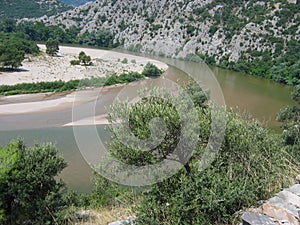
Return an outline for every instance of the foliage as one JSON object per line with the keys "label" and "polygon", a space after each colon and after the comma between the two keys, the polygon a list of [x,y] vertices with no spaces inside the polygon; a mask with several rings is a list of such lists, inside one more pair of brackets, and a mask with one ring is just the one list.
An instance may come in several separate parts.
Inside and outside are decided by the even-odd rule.
{"label": "foliage", "polygon": [[300,125],[299,127],[300,121],[300,105],[299,107],[300,101],[300,85],[294,87],[294,89],[292,93],[292,98],[296,103],[297,104],[293,106],[289,106],[281,110],[278,114],[277,119],[281,122],[283,122],[282,128],[284,129],[283,133],[283,137],[284,143],[287,147],[295,156],[298,160],[300,163]]}
{"label": "foliage", "polygon": [[[142,204],[138,209],[138,216],[137,224],[227,224],[233,221],[233,214],[245,207],[249,207],[261,199],[265,199],[269,197],[281,187],[281,181],[287,185],[290,183],[283,174],[290,176],[293,174],[289,167],[289,163],[284,160],[291,160],[288,154],[281,148],[276,137],[271,135],[259,125],[253,122],[248,123],[241,120],[238,116],[233,113],[228,114],[229,119],[224,142],[217,158],[209,168],[204,171],[199,171],[195,161],[191,161],[191,173],[188,177],[184,171],[180,172],[175,176],[153,186],[151,190],[145,194],[145,198]],[[196,154],[200,156],[203,150],[200,146]]]}
{"label": "foliage", "polygon": [[144,79],[145,77],[145,76],[139,73],[135,72],[130,72],[126,73],[122,73],[121,75],[117,76],[118,75],[113,75],[109,77],[108,78],[105,83],[105,87],[106,86],[117,84],[127,83]]}
{"label": "foliage", "polygon": [[117,207],[121,206],[130,207],[131,204],[134,204],[133,200],[134,196],[130,187],[122,186],[107,179],[101,176],[95,172],[92,181],[94,187],[92,192],[81,197],[81,203],[82,206],[95,209],[113,207]]}
{"label": "foliage", "polygon": [[108,30],[99,30],[89,33],[87,32],[78,37],[78,43],[80,44],[92,46],[96,46],[112,48],[116,47],[120,44],[112,42],[114,39],[114,35]]}
{"label": "foliage", "polygon": [[58,26],[47,26],[42,22],[22,21],[17,24],[15,20],[9,19],[0,19],[0,31],[11,33],[15,33],[20,34],[33,41],[43,42],[47,42],[49,40],[56,40],[60,43],[73,44],[78,44],[94,46],[113,48],[118,46],[120,43],[114,43],[114,35],[111,31],[107,30],[100,30],[89,33],[80,34],[80,30],[77,26],[72,26],[68,28],[62,28]]}
{"label": "foliage", "polygon": [[59,42],[57,40],[53,40],[51,39],[47,41],[46,44],[46,53],[52,56],[56,55],[59,50]]}
{"label": "foliage", "polygon": [[58,175],[65,167],[66,163],[62,157],[58,155],[57,149],[52,144],[37,145],[30,147],[25,146],[22,140],[14,140],[5,147],[0,147],[0,156],[1,162],[0,175],[0,197],[1,209],[4,214],[2,219],[2,223],[7,224],[52,224],[62,222],[61,212],[66,209],[66,201],[64,198],[64,185],[61,181],[57,181],[53,178]]}
{"label": "foliage", "polygon": [[[210,136],[211,126],[211,108],[201,107],[196,107],[199,120],[195,126],[199,127],[201,131],[198,144],[190,161],[174,176],[151,186],[143,195],[142,203],[135,208],[137,217],[136,224],[227,224],[232,222],[235,213],[243,208],[252,206],[259,200],[268,198],[282,187],[290,184],[290,178],[298,172],[292,156],[287,152],[278,136],[270,133],[256,121],[245,121],[237,114],[232,111],[226,112],[227,124],[225,136],[220,150],[211,166],[203,171],[199,167],[199,161],[203,155]],[[119,137],[113,139],[109,149],[112,155],[123,162],[139,166],[156,163],[168,156],[176,147],[181,130],[180,123],[181,118],[177,114],[176,107],[165,98],[150,97],[145,98],[129,107],[127,103],[114,104],[108,118],[113,121],[116,112],[129,115],[129,124],[131,132],[140,140],[144,140],[157,131],[150,125],[151,119],[159,117],[164,121],[168,130],[160,145],[150,151],[140,151],[134,147],[126,146],[121,142],[123,136],[128,134],[118,133]],[[184,110],[188,114],[189,110]]]}
{"label": "foliage", "polygon": [[29,41],[25,38],[18,36],[20,35],[12,34],[0,33],[0,67],[3,68],[9,68],[14,69],[20,66],[25,57],[25,54],[37,54],[39,51],[38,47],[33,43]]}
{"label": "foliage", "polygon": [[128,59],[126,58],[124,58],[121,62],[121,63],[126,64],[128,63]]}
{"label": "foliage", "polygon": [[0,1],[0,17],[5,18],[27,18],[40,17],[45,15],[49,16],[58,13],[71,9],[72,7],[68,6],[60,1],[41,1],[41,3],[35,0],[15,0],[11,1]]}
{"label": "foliage", "polygon": [[144,76],[149,77],[157,77],[159,76],[164,72],[158,68],[153,64],[148,62],[144,68],[143,72],[142,73]]}
{"label": "foliage", "polygon": [[86,53],[82,51],[80,52],[78,57],[80,61],[84,66],[88,66],[92,64],[91,59],[91,57],[87,55],[86,54]]}
{"label": "foliage", "polygon": [[80,60],[72,60],[71,59],[70,64],[74,66],[75,65],[80,65]]}
{"label": "foliage", "polygon": [[[123,104],[115,105],[109,115],[109,122],[115,122],[115,113],[121,112],[121,110],[125,110],[127,115],[129,115],[129,122],[132,134],[140,140],[144,140],[151,137],[153,143],[158,137],[153,137],[153,135],[161,133],[157,129],[162,129],[162,126],[155,126],[145,130],[152,118],[162,118],[168,131],[164,140],[160,145],[150,151],[146,151],[143,149],[131,149],[122,143],[121,135],[129,135],[126,133],[115,133],[116,136],[110,146],[111,154],[121,160],[122,162],[139,166],[156,163],[164,159],[177,144],[179,140],[178,132],[180,133],[181,126],[178,113],[174,110],[175,106],[171,104],[167,101],[161,98],[155,97],[148,98],[144,98],[129,109],[125,108]],[[165,107],[163,111],[158,110],[163,107]]]}
{"label": "foliage", "polygon": [[78,60],[76,59],[77,60],[72,60],[70,61],[71,65],[78,65],[83,64],[84,66],[88,66],[92,65],[91,58],[90,56],[86,55],[86,53],[82,51],[81,51],[78,56]]}

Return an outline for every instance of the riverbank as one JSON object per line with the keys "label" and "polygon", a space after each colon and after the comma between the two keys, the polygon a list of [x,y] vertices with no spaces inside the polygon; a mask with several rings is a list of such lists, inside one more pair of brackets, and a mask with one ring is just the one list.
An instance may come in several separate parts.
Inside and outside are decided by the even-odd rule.
{"label": "riverbank", "polygon": [[[77,80],[95,77],[105,77],[114,74],[118,75],[128,72],[135,72],[140,73],[144,70],[144,66],[149,62],[164,71],[168,69],[168,65],[159,61],[137,56],[105,50],[95,49],[60,46],[60,51],[58,57],[51,57],[44,54],[40,56],[27,59],[19,71],[0,73],[0,81],[1,85],[13,85],[22,83],[49,82],[60,80],[64,81]],[[0,115],[11,115],[35,113],[57,111],[71,108],[75,106],[96,100],[99,96],[98,95],[101,91],[105,91],[120,85],[114,85],[105,87],[80,90],[80,99],[75,98],[77,92],[68,91],[56,93],[43,93],[7,96],[0,96]],[[93,65],[88,67],[78,66],[71,66],[70,61],[75,58],[82,50],[93,58]],[[40,49],[45,53],[45,45],[39,45]]]}
{"label": "riverbank", "polygon": [[[24,61],[18,71],[10,72],[0,72],[0,85],[13,85],[23,83],[48,82],[60,80],[65,81],[95,77],[105,77],[114,74],[119,75],[128,72],[136,72],[141,73],[148,62],[152,63],[160,69],[165,70],[168,68],[167,64],[159,61],[137,56],[105,50],[79,47],[61,46],[57,57],[52,57],[45,54],[46,49],[45,45],[37,45],[43,53],[39,56],[29,56]],[[91,56],[93,65],[89,66],[79,66],[81,65],[71,66],[70,61],[75,59],[82,50],[88,55]]]}

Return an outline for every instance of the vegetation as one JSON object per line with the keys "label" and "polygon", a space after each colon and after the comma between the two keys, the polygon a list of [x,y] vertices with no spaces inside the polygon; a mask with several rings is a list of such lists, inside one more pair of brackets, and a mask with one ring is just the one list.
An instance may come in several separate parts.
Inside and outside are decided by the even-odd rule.
{"label": "vegetation", "polygon": [[300,85],[299,85],[294,88],[294,89],[292,93],[292,99],[296,102],[296,106],[290,106],[283,109],[279,112],[277,119],[281,122],[283,122],[282,129],[283,127],[283,141],[286,146],[293,154],[298,160],[300,163],[300,125],[299,127],[300,121]]}
{"label": "vegetation", "polygon": [[24,59],[25,59],[25,54],[36,54],[40,51],[36,45],[20,35],[3,33],[0,32],[0,68],[3,69],[15,69],[19,67]]}
{"label": "vegetation", "polygon": [[5,18],[27,18],[40,17],[46,15],[50,16],[61,12],[66,11],[72,8],[73,7],[68,6],[60,1],[47,1],[27,0],[15,0],[11,1],[0,1],[0,17]]}
{"label": "vegetation", "polygon": [[[241,47],[242,51],[242,57],[236,62],[229,61],[229,55],[226,55],[216,60],[216,55],[212,55],[208,56],[205,52],[198,52],[199,56],[204,59],[209,64],[214,64],[221,67],[262,77],[281,83],[291,85],[296,85],[300,84],[300,75],[299,71],[300,61],[300,49],[299,40],[295,39],[296,33],[296,29],[300,24],[300,20],[295,16],[300,9],[300,5],[286,2],[288,1],[280,1],[280,10],[276,10],[273,16],[271,12],[275,6],[273,1],[266,1],[262,4],[259,4],[255,1],[230,1],[218,0],[199,8],[192,10],[199,20],[203,21],[208,17],[212,18],[213,23],[210,28],[210,35],[214,35],[219,29],[225,36],[225,41],[230,42],[234,35],[240,35],[245,26],[250,22],[256,26],[258,31],[254,33],[248,30],[244,35],[248,36],[244,39],[255,43],[259,38],[264,44],[264,46],[268,46],[267,50],[258,50],[255,44],[251,44],[243,43]],[[278,19],[276,28],[281,27],[283,34],[274,35],[274,27],[270,21],[275,20],[275,15]],[[207,12],[218,5],[222,5],[216,11],[213,17]],[[240,16],[233,13],[237,8],[241,10]],[[291,38],[287,38],[287,35],[291,35]]]}
{"label": "vegetation", "polygon": [[82,51],[79,53],[78,60],[72,60],[70,61],[71,65],[79,65],[81,64],[85,66],[88,66],[92,65],[91,58],[90,56],[86,55],[86,53]]}
{"label": "vegetation", "polygon": [[48,40],[46,43],[46,53],[52,56],[58,55],[57,54],[59,50],[59,42],[56,40]]}
{"label": "vegetation", "polygon": [[157,77],[161,75],[163,71],[162,71],[156,67],[156,66],[151,63],[147,63],[142,73],[144,76],[149,77]]}
{"label": "vegetation", "polygon": [[[198,168],[211,132],[211,112],[209,108],[203,107],[203,99],[193,98],[195,103],[200,103],[197,109],[199,121],[196,125],[201,131],[198,144],[190,161],[174,176],[152,186],[141,194],[139,202],[134,210],[137,217],[136,224],[224,224],[233,223],[235,219],[235,213],[244,208],[255,205],[259,200],[267,199],[283,187],[288,186],[299,169],[292,153],[285,145],[279,136],[271,133],[256,121],[247,121],[232,111],[226,112],[227,124],[225,136],[220,151],[211,166],[203,171]],[[147,151],[124,145],[122,141],[122,135],[129,136],[125,133],[112,133],[119,138],[113,138],[109,148],[112,155],[122,162],[138,166],[156,163],[166,158],[177,146],[181,131],[180,118],[175,109],[175,105],[164,98],[151,97],[143,99],[130,107],[123,103],[116,103],[112,108],[109,114],[110,121],[115,122],[115,113],[123,112],[129,115],[129,125],[132,132],[140,141],[149,138],[154,128],[150,131],[148,127],[152,118],[162,118],[165,122],[168,130],[167,135],[158,147]],[[200,93],[194,92],[196,96]]]}
{"label": "vegetation", "polygon": [[[97,77],[87,78],[80,80],[60,81],[46,82],[28,83],[24,83],[13,85],[0,85],[0,95],[8,95],[25,94],[33,93],[56,92],[60,92],[69,90],[73,90],[85,88],[90,87],[99,87],[106,86],[123,83],[127,83],[135,81],[144,79],[145,75],[135,72],[130,72],[126,73],[123,73],[119,75],[114,75],[107,77]],[[153,68],[157,67],[153,65]],[[148,75],[151,76],[150,72]]]}
{"label": "vegetation", "polygon": [[[186,163],[182,163],[182,169],[169,178],[143,189],[124,187],[96,174],[94,180],[95,187],[92,193],[81,196],[70,196],[64,191],[62,183],[53,179],[66,165],[62,158],[57,155],[57,150],[50,144],[26,147],[22,141],[14,141],[4,148],[0,148],[0,159],[3,165],[0,169],[0,223],[9,224],[11,220],[16,224],[43,224],[66,224],[74,219],[74,207],[82,207],[92,209],[122,207],[132,207],[133,212],[137,217],[135,224],[234,224],[239,222],[235,214],[246,207],[256,205],[259,200],[268,198],[282,188],[290,184],[294,177],[299,171],[298,162],[294,160],[299,153],[299,134],[293,130],[299,123],[299,108],[282,112],[279,117],[288,124],[293,123],[288,129],[288,134],[297,134],[288,136],[273,134],[263,127],[255,120],[247,121],[241,116],[232,111],[226,112],[227,125],[224,139],[219,152],[210,166],[204,171],[199,168],[199,162],[202,158],[211,133],[211,109],[206,106],[207,95],[194,83],[186,85],[186,90],[193,102],[196,111],[184,110],[187,117],[194,113],[197,118],[190,129],[198,127],[201,131],[198,136],[193,136],[198,140],[191,159]],[[160,144],[149,151],[144,151],[123,144],[120,135],[127,137],[128,133],[111,133],[119,138],[113,138],[109,146],[110,153],[119,160],[132,165],[141,166],[160,162],[173,153],[182,135],[191,135],[189,132],[182,134],[182,117],[177,110],[177,101],[184,93],[174,96],[159,90],[155,90],[155,97],[144,97],[139,101],[130,106],[126,103],[116,102],[109,111],[109,120],[115,123],[115,113],[126,113],[129,117],[129,123],[132,133],[140,140],[145,140],[152,135],[155,127],[149,128],[149,124],[153,118],[160,118],[164,120],[167,131]],[[299,85],[292,94],[293,99],[299,102]],[[159,126],[160,132],[165,128]]]}
{"label": "vegetation", "polygon": [[0,147],[0,159],[1,163],[0,174],[0,224],[7,224],[61,224],[64,219],[64,213],[69,204],[64,193],[64,184],[60,181],[54,179],[67,165],[63,158],[57,154],[57,150],[52,144],[36,145],[32,147],[26,147],[22,140],[14,140],[5,147]]}
{"label": "vegetation", "polygon": [[0,20],[0,31],[8,33],[16,33],[20,34],[25,35],[27,39],[34,41],[41,42],[46,42],[51,39],[56,40],[60,43],[65,44],[79,44],[83,45],[96,46],[110,48],[114,48],[120,45],[120,43],[114,43],[114,34],[108,30],[99,30],[94,32],[88,33],[80,34],[80,29],[75,26],[71,26],[70,28],[64,29],[58,26],[47,26],[41,22],[23,21],[17,24],[15,20],[5,18]]}
{"label": "vegetation", "polygon": [[118,84],[127,83],[135,81],[144,79],[145,77],[144,75],[136,72],[127,72],[129,73],[124,73],[118,76],[117,75],[113,75],[108,78],[105,82],[104,85],[107,86]]}

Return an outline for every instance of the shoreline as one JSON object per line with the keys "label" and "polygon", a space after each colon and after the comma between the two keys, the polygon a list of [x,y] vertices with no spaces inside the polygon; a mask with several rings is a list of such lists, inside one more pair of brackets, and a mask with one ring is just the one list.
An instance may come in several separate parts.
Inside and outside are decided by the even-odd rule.
{"label": "shoreline", "polygon": [[[28,56],[22,63],[20,70],[11,72],[0,72],[0,85],[12,85],[24,83],[49,82],[58,80],[67,81],[95,77],[105,77],[114,74],[120,75],[120,74],[128,72],[136,72],[141,73],[148,62],[152,63],[160,69],[164,70],[168,70],[168,64],[155,60],[143,57],[106,50],[79,47],[59,46],[60,49],[57,56],[53,57],[46,55],[45,51],[46,49],[45,45],[38,44],[38,46],[43,53],[39,56]],[[87,55],[91,56],[93,65],[89,66],[84,66],[78,65],[72,66],[70,61],[76,59],[81,51],[84,51]]]}
{"label": "shoreline", "polygon": [[[38,55],[37,61],[27,62],[21,67],[22,71],[20,72],[10,72],[0,73],[0,83],[3,85],[7,85],[21,83],[30,83],[44,81],[52,81],[61,79],[66,81],[74,79],[82,79],[94,76],[102,77],[109,75],[98,72],[102,62],[103,63],[112,67],[109,69],[114,69],[117,74],[127,71],[141,72],[143,69],[145,64],[150,62],[157,66],[159,69],[166,70],[168,69],[168,65],[159,61],[143,57],[99,49],[93,49],[64,46],[60,46],[60,57],[41,56],[47,61],[42,61]],[[4,96],[0,96],[0,116],[53,112],[67,109],[96,100],[100,91],[105,91],[127,84],[120,84],[116,85],[97,88],[91,88],[80,90],[61,92],[54,92],[27,94]],[[70,66],[70,57],[75,58],[76,54],[78,55],[80,51],[84,51],[88,55],[92,56],[93,62],[97,60],[100,64],[88,68],[81,66]],[[53,58],[57,61],[54,65],[49,64],[49,67],[45,67],[44,62],[49,63],[48,60]],[[53,66],[57,69],[64,72],[58,74],[63,77],[58,77],[58,75],[52,76],[50,75],[55,72]],[[89,72],[88,74],[78,75],[78,68],[81,73],[83,69]],[[80,99],[74,100],[76,93],[80,92]],[[119,62],[124,58],[128,59],[128,63]],[[43,70],[44,76],[39,77],[38,75],[41,70]],[[45,51],[45,45],[37,45],[44,51]],[[57,64],[58,60],[60,64],[63,68],[57,67]],[[71,71],[66,72],[68,67]],[[120,64],[120,68],[116,67]]]}

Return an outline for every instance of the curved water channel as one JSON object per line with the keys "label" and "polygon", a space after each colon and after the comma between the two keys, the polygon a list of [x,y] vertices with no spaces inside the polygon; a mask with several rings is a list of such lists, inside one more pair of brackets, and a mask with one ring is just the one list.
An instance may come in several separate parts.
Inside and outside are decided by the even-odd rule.
{"label": "curved water channel", "polygon": [[[206,80],[212,78],[213,74],[221,88],[227,106],[237,108],[241,112],[247,112],[262,122],[268,127],[276,132],[279,128],[279,124],[275,120],[276,114],[280,108],[293,103],[290,98],[291,87],[281,85],[264,79],[222,69],[215,67],[200,66],[196,63],[177,60],[165,59],[159,59],[172,65],[161,78],[145,81],[150,82],[158,83],[163,80],[171,80],[179,84],[186,83],[189,78],[183,71],[190,73],[198,74],[204,88],[212,88],[206,84]],[[64,170],[60,176],[68,185],[68,186],[81,192],[88,192],[91,188],[91,183],[90,181],[92,174],[90,167],[84,160],[79,151],[74,136],[72,127],[62,127],[62,125],[72,122],[72,109],[69,108],[56,111],[48,112],[41,112],[30,114],[4,115],[0,115],[0,145],[4,146],[12,139],[18,137],[23,137],[26,143],[30,145],[34,143],[49,142],[54,142],[68,163],[68,167]],[[75,107],[81,114],[82,118],[92,116],[84,110],[89,107],[95,107],[96,114],[104,114],[106,109],[124,87],[122,86],[117,86],[101,92],[97,89],[93,91],[98,95],[97,102],[89,102]],[[109,133],[106,131],[105,126],[97,126],[98,133],[105,139],[109,139]],[[87,140],[89,136],[87,128],[83,126],[77,129],[87,130],[86,136]],[[129,95],[134,93],[125,93]]]}

